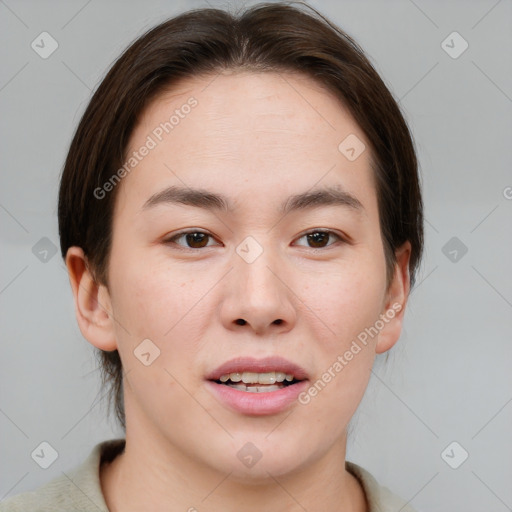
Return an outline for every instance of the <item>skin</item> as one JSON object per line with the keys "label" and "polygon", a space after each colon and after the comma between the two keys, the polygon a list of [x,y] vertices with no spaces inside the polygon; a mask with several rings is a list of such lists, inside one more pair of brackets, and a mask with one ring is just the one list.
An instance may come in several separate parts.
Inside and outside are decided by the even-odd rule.
{"label": "skin", "polygon": [[[66,258],[80,330],[89,342],[102,350],[119,350],[125,373],[126,451],[101,469],[101,485],[110,511],[171,510],[239,511],[241,502],[246,512],[268,509],[290,512],[311,510],[363,512],[368,509],[360,483],[345,469],[346,429],[366,389],[375,355],[389,350],[399,338],[410,284],[408,270],[411,245],[407,242],[397,252],[395,274],[388,290],[374,181],[370,165],[370,144],[345,107],[311,78],[289,73],[223,72],[212,81],[212,76],[187,79],[156,99],[145,111],[130,140],[130,152],[142,146],[151,131],[193,95],[199,103],[120,183],[115,206],[108,289],[94,282],[80,247],[70,247]],[[281,355],[305,368],[314,383],[350,346],[354,338],[398,302],[403,308],[307,405],[295,403],[284,412],[258,417],[240,414],[224,406],[205,388],[205,375],[232,357]],[[142,212],[142,206],[150,196],[171,185],[199,187],[228,196],[236,207],[234,213],[209,211],[186,205],[162,204]],[[277,207],[291,195],[324,185],[338,185],[358,198],[365,210],[360,214],[338,205],[294,212],[283,217]],[[352,163],[338,150],[339,142],[354,133],[368,148]],[[255,237],[264,252],[250,265],[234,251],[247,236]],[[162,351],[150,366],[143,365],[132,353],[148,337]],[[169,243],[169,238],[187,227],[210,233],[212,237],[190,249],[184,236]],[[262,452],[262,458],[251,469],[242,464],[236,454],[249,440]],[[317,228],[328,229],[346,237],[345,243],[333,236],[315,246],[303,234]]]}

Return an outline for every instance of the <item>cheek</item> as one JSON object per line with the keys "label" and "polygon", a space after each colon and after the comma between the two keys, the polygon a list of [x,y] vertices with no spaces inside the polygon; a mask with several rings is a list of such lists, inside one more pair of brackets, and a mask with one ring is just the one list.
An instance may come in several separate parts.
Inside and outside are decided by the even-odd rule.
{"label": "cheek", "polygon": [[161,351],[161,360],[173,367],[178,359],[176,354],[180,354],[180,360],[185,361],[199,348],[209,318],[208,309],[208,301],[203,299],[208,290],[214,283],[204,283],[192,272],[184,272],[181,267],[160,261],[142,263],[138,258],[126,258],[117,269],[117,279],[113,280],[113,289],[115,290],[114,313],[124,328],[116,325],[117,334],[122,350],[134,349],[143,339],[151,339]]}
{"label": "cheek", "polygon": [[[344,266],[339,272],[331,272],[322,280],[309,281],[303,289],[307,298],[306,303],[320,319],[317,323],[320,330],[316,331],[317,342],[315,346],[315,353],[318,361],[315,378],[300,402],[305,408],[307,414],[311,414],[319,421],[339,426],[328,434],[334,438],[339,435],[357,409],[368,384],[375,355],[374,345],[377,339],[364,339],[365,329],[373,325],[380,315],[385,285],[384,265],[372,258],[362,256],[354,264]],[[326,333],[320,336],[320,332]]]}
{"label": "cheek", "polygon": [[[308,306],[317,305],[312,308],[320,319],[317,324],[314,352],[316,362],[315,367],[315,375],[308,389],[299,398],[299,402],[304,408],[304,418],[315,418],[319,424],[332,426],[328,429],[324,429],[325,442],[334,442],[343,432],[360,403],[368,384],[375,355],[374,345],[375,339],[362,343],[357,337],[378,318],[382,287],[377,285],[378,279],[373,281],[363,275],[355,274],[332,275],[315,294],[307,293],[311,301]],[[323,325],[329,325],[328,330]]]}
{"label": "cheek", "polygon": [[[165,430],[166,426],[174,425],[172,435],[182,441],[184,426],[190,425],[190,415],[197,412],[198,406],[187,390],[193,388],[178,368],[173,367],[168,356],[172,353],[164,349],[159,357],[149,366],[145,366],[133,358],[133,363],[126,370],[125,402],[127,409],[131,409],[130,417],[136,422],[143,418],[149,418],[150,425],[160,425]],[[173,353],[172,357],[183,359],[183,355]],[[143,429],[150,428],[146,424]],[[179,366],[184,366],[183,360]]]}
{"label": "cheek", "polygon": [[[197,319],[191,303],[198,301],[193,296],[186,299],[184,290],[189,290],[189,281],[185,281],[183,276],[164,274],[155,266],[151,272],[142,272],[151,265],[130,266],[125,262],[123,272],[123,281],[117,283],[116,314],[123,326],[116,325],[118,345],[124,368],[129,375],[131,392],[138,397],[137,402],[143,401],[148,414],[161,414],[158,409],[163,408],[179,417],[183,412],[171,397],[182,397],[183,390],[176,380],[185,384],[192,367],[198,344],[193,338],[201,336],[201,325],[196,325]],[[143,353],[149,353],[150,365],[145,365],[141,359]]]}
{"label": "cheek", "polygon": [[361,259],[357,265],[347,266],[338,272],[332,270],[322,279],[308,279],[303,289],[304,303],[316,313],[320,323],[324,325],[323,331],[330,351],[339,350],[368,326],[373,324],[380,314],[385,285],[385,271],[373,262],[364,263]]}
{"label": "cheek", "polygon": [[159,339],[172,327],[173,318],[180,313],[180,302],[175,298],[179,296],[180,283],[175,281],[171,276],[163,276],[157,271],[148,271],[149,266],[136,261],[125,260],[118,269],[119,279],[113,279],[112,285],[115,292],[114,311],[118,318],[122,318],[127,329],[134,338],[150,338],[154,337]]}

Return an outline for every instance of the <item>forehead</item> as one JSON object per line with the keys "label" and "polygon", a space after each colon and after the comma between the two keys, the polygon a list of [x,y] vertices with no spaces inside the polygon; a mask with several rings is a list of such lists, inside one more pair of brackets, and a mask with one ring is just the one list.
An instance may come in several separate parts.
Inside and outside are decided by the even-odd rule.
{"label": "forehead", "polygon": [[142,114],[129,142],[127,153],[128,157],[152,140],[152,148],[122,182],[126,194],[141,207],[147,199],[167,185],[198,186],[235,198],[245,197],[249,200],[259,195],[269,198],[285,192],[291,194],[303,191],[316,185],[343,185],[364,201],[364,196],[372,193],[373,185],[369,151],[364,150],[357,159],[351,161],[340,150],[340,143],[353,137],[369,148],[364,134],[342,102],[311,78],[297,73],[255,72],[226,72],[188,78],[171,87],[152,101]]}
{"label": "forehead", "polygon": [[[256,142],[264,135],[273,134],[264,140],[267,149],[281,148],[279,144],[283,139],[289,144],[295,138],[296,148],[327,150],[330,143],[337,150],[336,140],[344,134],[356,133],[364,140],[364,135],[348,110],[343,103],[318,82],[303,74],[286,72],[226,71],[220,73],[186,78],[171,86],[148,105],[142,114],[130,141],[130,146],[136,147],[139,139],[170,119],[175,112],[172,129],[165,138],[179,143],[182,135],[189,137],[193,129],[197,135],[193,140],[194,148],[201,148],[212,141],[219,142],[219,135],[239,142]],[[190,109],[187,104],[193,100],[196,105]],[[230,130],[236,127],[241,128],[237,132]],[[246,140],[252,134],[252,140]]]}

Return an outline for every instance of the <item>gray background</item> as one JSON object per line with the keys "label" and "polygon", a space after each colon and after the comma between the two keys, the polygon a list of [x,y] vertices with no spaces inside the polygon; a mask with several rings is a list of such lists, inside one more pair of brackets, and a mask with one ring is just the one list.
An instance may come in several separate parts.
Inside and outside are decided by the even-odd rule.
{"label": "gray background", "polygon": [[[399,0],[395,1],[315,1],[310,3],[348,32],[363,46],[404,110],[415,137],[420,158],[426,211],[426,255],[407,309],[404,332],[388,361],[379,357],[366,395],[355,418],[347,457],[371,471],[375,477],[422,511],[512,511],[512,346],[510,334],[512,325],[511,221],[512,215],[512,4],[511,0],[453,1]],[[0,83],[2,185],[0,195],[1,242],[0,293],[2,347],[0,405],[0,498],[34,488],[82,462],[96,442],[121,436],[102,401],[93,349],[82,337],[75,321],[71,291],[60,254],[42,253],[40,248],[58,244],[56,209],[59,176],[72,135],[91,93],[108,68],[129,42],[163,19],[193,7],[207,6],[206,1],[5,1],[0,1],[1,78]],[[42,59],[30,46],[42,31],[48,31],[60,46],[48,59]],[[58,451],[58,459],[47,469],[39,468],[30,455],[45,440]],[[470,47],[456,59],[441,46],[451,32],[458,31]],[[453,440],[460,444],[444,460],[441,454]],[[456,470],[444,462],[459,463],[463,449],[470,455]],[[447,39],[452,52],[461,50],[461,41]],[[209,5],[223,7],[235,4],[210,0]],[[444,247],[453,236],[455,245]]]}

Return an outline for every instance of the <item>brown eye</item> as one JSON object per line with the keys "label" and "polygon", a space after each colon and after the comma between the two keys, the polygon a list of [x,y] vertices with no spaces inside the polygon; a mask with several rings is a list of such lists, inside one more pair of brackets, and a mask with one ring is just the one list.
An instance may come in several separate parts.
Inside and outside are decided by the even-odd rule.
{"label": "brown eye", "polygon": [[205,247],[207,244],[208,240],[208,236],[204,233],[198,232],[194,232],[196,233],[189,233],[185,235],[185,238],[188,245],[192,248],[198,248]]}
{"label": "brown eye", "polygon": [[[207,233],[202,232],[198,231],[191,231],[187,232],[183,232],[168,239],[165,243],[171,243],[176,244],[186,249],[199,249],[204,248],[209,246],[208,243],[209,239],[213,237]],[[183,238],[185,239],[185,245],[181,243],[177,243],[176,241]]]}
{"label": "brown eye", "polygon": [[309,248],[321,249],[334,244],[332,243],[330,244],[328,243],[331,236],[333,236],[342,242],[343,240],[341,236],[332,231],[316,230],[305,234],[301,238],[306,237]]}
{"label": "brown eye", "polygon": [[329,233],[321,232],[314,232],[316,233],[308,234],[307,236],[308,242],[314,245],[312,246],[316,248],[320,247],[324,247],[325,245],[328,241],[330,236]]}

